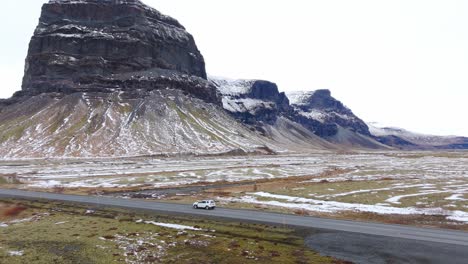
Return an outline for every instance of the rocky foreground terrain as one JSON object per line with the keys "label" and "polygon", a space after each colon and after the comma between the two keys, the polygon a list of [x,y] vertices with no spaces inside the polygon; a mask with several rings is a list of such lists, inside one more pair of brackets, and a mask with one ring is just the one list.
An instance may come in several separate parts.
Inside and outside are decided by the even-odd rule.
{"label": "rocky foreground terrain", "polygon": [[260,80],[232,80],[220,78],[207,78],[204,59],[193,38],[178,21],[161,13],[137,0],[107,1],[85,0],[52,0],[43,6],[39,23],[30,42],[22,88],[12,98],[0,101],[0,158],[54,157],[101,157],[190,154],[203,155],[298,152],[359,149],[426,148],[467,148],[466,139],[460,138],[441,144],[424,143],[398,134],[372,134],[367,125],[326,90],[285,94],[272,82]]}

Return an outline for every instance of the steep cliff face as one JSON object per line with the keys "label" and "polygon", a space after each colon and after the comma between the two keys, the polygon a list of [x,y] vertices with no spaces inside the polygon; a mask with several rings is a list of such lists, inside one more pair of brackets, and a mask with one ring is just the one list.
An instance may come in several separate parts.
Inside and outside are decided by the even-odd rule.
{"label": "steep cliff face", "polygon": [[318,91],[304,92],[288,92],[287,95],[291,102],[291,104],[295,111],[291,118],[301,124],[308,128],[316,134],[322,137],[331,137],[337,135],[340,127],[365,136],[370,136],[369,127],[348,108],[344,106],[341,102],[332,97],[330,90],[316,90]]}
{"label": "steep cliff face", "polygon": [[218,102],[215,88],[205,81],[206,76],[204,59],[197,47],[193,38],[178,21],[161,13],[137,0],[51,0],[43,6],[39,24],[30,42],[22,88],[24,94],[32,95],[44,92],[55,92],[70,93],[76,91],[88,91],[111,92],[117,89],[142,89],[151,90],[169,87],[182,89],[210,102]]}
{"label": "steep cliff face", "polygon": [[[174,19],[164,15],[136,0],[50,0],[43,8],[39,24],[31,40],[26,63],[22,89],[9,99],[0,100],[0,157],[17,158],[40,157],[97,157],[146,155],[189,154],[300,152],[360,148],[387,148],[384,144],[420,147],[421,143],[402,136],[372,136],[367,125],[339,101],[333,98],[329,90],[284,94],[274,83],[260,80],[228,80],[220,78],[207,79],[204,60],[191,35]],[[442,140],[444,144],[437,144],[436,148],[467,148],[466,137],[454,140]]]}
{"label": "steep cliff face", "polygon": [[257,126],[259,128],[264,124],[274,124],[279,116],[283,115],[291,110],[288,99],[284,93],[280,93],[276,84],[267,81],[259,80],[234,80],[212,77],[209,79],[218,89],[222,95],[223,107],[235,117],[239,120],[246,124]]}
{"label": "steep cliff face", "polygon": [[31,40],[27,58],[22,90],[9,99],[0,101],[0,157],[18,158],[29,157],[87,157],[148,155],[189,153],[196,154],[207,154],[233,152],[245,153],[265,150],[270,143],[238,122],[222,110],[220,96],[215,86],[206,80],[204,60],[197,48],[192,36],[174,19],[164,15],[136,0],[52,0],[43,6],[40,22]]}
{"label": "steep cliff face", "polygon": [[[338,149],[345,147],[381,149],[387,147],[371,138],[366,124],[358,118],[347,108],[343,104],[332,97],[329,91],[321,90],[314,92],[307,92],[293,93],[290,98],[278,90],[276,84],[267,81],[251,80],[232,80],[220,78],[210,78],[222,95],[223,107],[238,120],[273,140],[297,149],[301,148],[316,149]],[[290,106],[290,99],[294,103]]]}
{"label": "steep cliff face", "polygon": [[21,102],[9,106],[0,113],[0,157],[8,158],[29,157],[98,157],[154,155],[201,154],[264,152],[268,147],[275,148],[273,144],[245,127],[227,114],[218,106],[188,95],[177,89],[161,90],[135,93],[130,91],[114,93],[89,93],[79,92],[71,94],[62,94],[46,93],[31,97]]}

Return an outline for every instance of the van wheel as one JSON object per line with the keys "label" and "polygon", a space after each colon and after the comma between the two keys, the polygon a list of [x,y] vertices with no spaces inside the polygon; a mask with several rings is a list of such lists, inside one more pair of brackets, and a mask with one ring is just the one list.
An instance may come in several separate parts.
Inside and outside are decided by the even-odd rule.
{"label": "van wheel", "polygon": [[196,205],[193,206],[194,209],[198,209],[198,206]]}
{"label": "van wheel", "polygon": [[207,210],[209,210],[209,207],[207,206],[204,208]]}

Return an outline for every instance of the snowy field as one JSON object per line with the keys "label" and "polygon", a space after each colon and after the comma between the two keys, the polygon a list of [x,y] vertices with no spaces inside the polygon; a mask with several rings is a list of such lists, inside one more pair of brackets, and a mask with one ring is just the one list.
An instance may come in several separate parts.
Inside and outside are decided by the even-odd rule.
{"label": "snowy field", "polygon": [[[427,152],[388,152],[386,153],[329,154],[273,156],[161,159],[142,158],[107,160],[64,160],[6,161],[0,162],[0,176],[13,178],[21,183],[15,187],[37,189],[58,187],[71,188],[91,188],[98,187],[117,191],[122,188],[146,188],[174,187],[197,183],[206,184],[224,182],[238,182],[256,180],[275,180],[281,178],[294,179],[295,176],[310,176],[305,181],[303,177],[298,177],[298,181],[280,186],[263,187],[258,190],[248,190],[233,191],[227,196],[214,197],[224,205],[237,204],[248,204],[322,213],[334,213],[347,211],[382,214],[443,216],[448,220],[464,224],[468,223],[468,152],[431,153]],[[340,171],[341,173],[325,173],[329,171]]]}

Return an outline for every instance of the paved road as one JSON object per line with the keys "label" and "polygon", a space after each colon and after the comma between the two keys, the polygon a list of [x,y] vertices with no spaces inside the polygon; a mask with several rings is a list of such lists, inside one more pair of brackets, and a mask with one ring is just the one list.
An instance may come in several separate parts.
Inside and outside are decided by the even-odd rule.
{"label": "paved road", "polygon": [[432,229],[395,225],[380,224],[363,222],[338,220],[292,215],[265,212],[249,210],[242,210],[219,208],[215,210],[196,210],[187,205],[183,205],[146,201],[116,198],[112,197],[82,196],[22,191],[18,190],[8,190],[0,189],[0,197],[18,198],[27,199],[43,199],[59,201],[85,203],[85,204],[147,210],[161,213],[200,216],[222,218],[231,220],[246,221],[251,221],[281,225],[337,231],[341,231],[361,234],[382,236],[393,238],[408,239],[449,244],[460,246],[468,246],[468,232],[437,229]]}
{"label": "paved road", "polygon": [[312,230],[313,233],[306,237],[305,244],[315,251],[325,256],[332,256],[338,259],[345,260],[359,264],[400,264],[404,263],[413,264],[468,264],[468,247],[457,245],[398,238],[346,232],[323,230]]}

